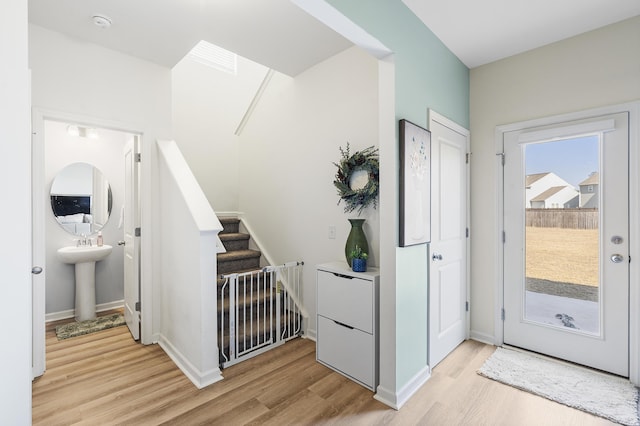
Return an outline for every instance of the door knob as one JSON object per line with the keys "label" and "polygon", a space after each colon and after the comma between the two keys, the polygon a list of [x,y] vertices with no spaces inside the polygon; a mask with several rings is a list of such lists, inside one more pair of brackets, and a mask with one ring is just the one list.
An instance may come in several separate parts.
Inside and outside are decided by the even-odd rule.
{"label": "door knob", "polygon": [[125,245],[125,241],[121,241],[123,240],[117,242],[119,243],[116,243],[120,246],[124,246]]}
{"label": "door knob", "polygon": [[38,266],[34,266],[31,272],[36,275],[41,273],[43,270],[43,268]]}
{"label": "door knob", "polygon": [[442,260],[443,258],[441,254],[437,254],[435,252],[432,256],[432,259],[433,261],[438,260]]}
{"label": "door knob", "polygon": [[624,261],[624,256],[620,254],[612,254],[610,258],[613,263],[620,263]]}

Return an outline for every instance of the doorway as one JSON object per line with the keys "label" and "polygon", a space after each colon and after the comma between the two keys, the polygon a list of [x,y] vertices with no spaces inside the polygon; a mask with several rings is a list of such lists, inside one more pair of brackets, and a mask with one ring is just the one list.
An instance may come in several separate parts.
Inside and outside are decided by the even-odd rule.
{"label": "doorway", "polygon": [[629,256],[630,243],[629,217],[629,112],[619,112],[502,132],[503,184],[503,305],[502,314],[504,343],[574,362],[626,377],[630,375],[629,364],[630,277]]}
{"label": "doorway", "polygon": [[[57,249],[74,244],[85,235],[95,244],[98,230],[102,232],[104,243],[113,247],[112,253],[104,260],[96,264],[96,300],[98,310],[109,310],[122,307],[124,296],[124,272],[127,266],[119,243],[124,240],[124,227],[126,221],[122,213],[129,191],[125,191],[126,185],[124,149],[127,141],[141,139],[139,134],[103,124],[99,121],[71,115],[45,112],[35,110],[33,118],[33,165],[32,169],[33,215],[33,264],[45,265],[43,274],[33,275],[33,376],[37,377],[45,372],[45,322],[74,316],[75,282],[73,265],[62,264],[57,257]],[[81,171],[89,168],[90,172],[81,176],[91,176],[91,183],[79,182],[78,175],[65,173],[70,168]],[[82,203],[65,203],[69,197],[68,191],[81,196]],[[93,208],[97,211],[85,211],[67,213],[66,208]],[[135,271],[135,295],[139,296],[139,274]],[[94,185],[96,176],[101,176],[100,185]],[[53,184],[59,181],[64,182],[62,186]],[[74,220],[81,215],[83,220]]]}

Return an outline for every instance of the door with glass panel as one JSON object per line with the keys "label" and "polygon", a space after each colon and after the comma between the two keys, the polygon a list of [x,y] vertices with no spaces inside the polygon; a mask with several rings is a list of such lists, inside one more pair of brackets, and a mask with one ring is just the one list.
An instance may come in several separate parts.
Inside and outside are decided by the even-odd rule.
{"label": "door with glass panel", "polygon": [[526,129],[504,133],[504,312],[504,343],[567,360],[628,377],[629,263],[628,150],[629,144],[628,113],[620,113],[550,126]]}

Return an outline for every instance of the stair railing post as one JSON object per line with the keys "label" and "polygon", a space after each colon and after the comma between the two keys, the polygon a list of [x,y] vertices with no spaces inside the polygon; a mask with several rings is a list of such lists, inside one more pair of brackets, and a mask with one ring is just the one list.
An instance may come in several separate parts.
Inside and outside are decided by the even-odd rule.
{"label": "stair railing post", "polygon": [[236,359],[238,339],[236,333],[236,311],[237,307],[236,298],[236,294],[238,290],[238,274],[234,274],[230,276],[229,289],[229,357],[231,362]]}
{"label": "stair railing post", "polygon": [[281,315],[282,317],[281,305],[282,285],[281,281],[280,270],[276,268],[275,272],[276,290],[276,310],[275,308],[276,316],[276,321],[275,342],[278,343],[281,341]]}

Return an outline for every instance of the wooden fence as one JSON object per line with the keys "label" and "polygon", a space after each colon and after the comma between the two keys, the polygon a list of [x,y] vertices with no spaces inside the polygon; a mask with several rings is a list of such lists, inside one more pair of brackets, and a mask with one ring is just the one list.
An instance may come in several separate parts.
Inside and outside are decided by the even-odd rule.
{"label": "wooden fence", "polygon": [[556,209],[526,209],[526,226],[533,227],[565,228],[574,229],[598,229],[599,223],[599,216],[597,208],[560,208]]}

